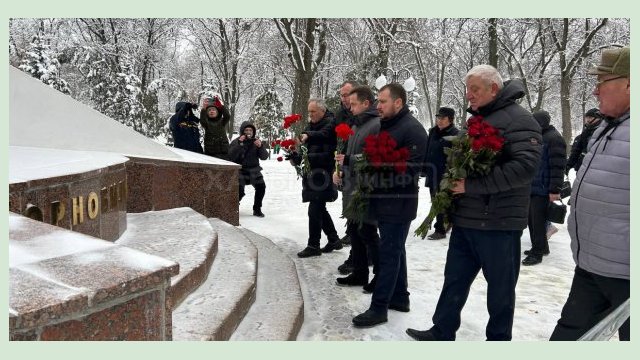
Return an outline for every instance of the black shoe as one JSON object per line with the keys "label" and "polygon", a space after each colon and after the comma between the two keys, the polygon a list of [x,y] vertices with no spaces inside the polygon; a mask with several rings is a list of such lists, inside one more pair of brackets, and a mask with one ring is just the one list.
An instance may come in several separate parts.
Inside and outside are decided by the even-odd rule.
{"label": "black shoe", "polygon": [[353,273],[345,277],[339,278],[336,279],[337,284],[343,286],[363,286],[368,284],[368,280],[367,277],[356,276]]}
{"label": "black shoe", "polygon": [[352,319],[353,325],[356,327],[371,327],[383,323],[387,322],[387,314],[380,314],[376,313],[369,309],[363,313],[356,316]]}
{"label": "black shoe", "polygon": [[[524,255],[532,255],[531,248],[530,250],[526,250],[524,251]],[[543,252],[542,255],[545,256],[550,254],[550,252],[551,251],[547,250]]]}
{"label": "black shoe", "polygon": [[437,340],[431,331],[432,330],[418,330],[410,328],[409,327],[406,331],[406,332],[409,336],[418,341],[437,341]]}
{"label": "black shoe", "polygon": [[340,239],[340,243],[344,246],[351,246],[351,240],[349,235],[346,235]]}
{"label": "black shoe", "polygon": [[430,240],[440,240],[446,238],[446,234],[439,232],[440,231],[436,231],[426,237]]}
{"label": "black shoe", "polygon": [[320,250],[324,253],[328,253],[333,251],[334,250],[339,250],[343,248],[343,245],[339,242],[341,241],[337,240],[333,242],[329,242]]}
{"label": "black shoe", "polygon": [[349,257],[343,264],[338,267],[338,269],[339,273],[343,275],[347,275],[353,272],[354,268],[352,261],[351,262]]}
{"label": "black shoe", "polygon": [[374,275],[374,276],[371,281],[367,284],[363,286],[363,291],[366,293],[373,293],[376,284],[377,276]]}
{"label": "black shoe", "polygon": [[308,246],[308,247],[297,253],[297,256],[301,258],[305,258],[315,256],[320,256],[322,253],[320,249]]}
{"label": "black shoe", "polygon": [[390,304],[388,308],[389,310],[393,310],[401,312],[408,312],[410,311],[410,307],[409,303],[405,303],[407,304]]}
{"label": "black shoe", "polygon": [[542,255],[538,255],[530,254],[522,261],[522,265],[526,266],[530,266],[538,264],[542,262]]}
{"label": "black shoe", "polygon": [[259,217],[265,217],[264,213],[261,212],[261,209],[254,209],[253,211],[253,215]]}

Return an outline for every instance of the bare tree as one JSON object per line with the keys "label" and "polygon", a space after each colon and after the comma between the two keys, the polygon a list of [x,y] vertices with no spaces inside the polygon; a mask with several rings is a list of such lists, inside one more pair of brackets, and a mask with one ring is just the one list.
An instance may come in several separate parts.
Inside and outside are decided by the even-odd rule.
{"label": "bare tree", "polygon": [[[301,19],[286,19],[274,19],[275,24],[289,51],[288,57],[295,70],[295,76],[291,109],[292,113],[297,113],[302,115],[303,119],[307,119],[307,103],[310,98],[310,92],[313,78],[325,55],[327,46],[326,39],[326,20],[313,18]],[[298,125],[294,130],[299,133],[301,125]]]}
{"label": "bare tree", "polygon": [[[596,20],[596,27],[590,28],[591,22],[587,21],[584,28],[579,27],[581,23],[578,19],[572,19],[564,18],[557,21],[547,19],[551,38],[559,53],[560,79],[560,101],[562,116],[562,132],[569,151],[572,135],[571,106],[571,92],[572,80],[582,62],[591,54],[590,45],[594,37],[607,23],[608,19],[604,19]],[[586,35],[582,38],[578,37],[573,34],[582,32]],[[578,38],[575,45],[571,40]]]}

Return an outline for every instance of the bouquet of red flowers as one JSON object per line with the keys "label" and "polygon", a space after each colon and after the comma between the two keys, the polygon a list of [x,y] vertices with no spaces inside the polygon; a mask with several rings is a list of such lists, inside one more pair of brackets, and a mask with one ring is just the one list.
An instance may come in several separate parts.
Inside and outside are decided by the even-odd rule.
{"label": "bouquet of red flowers", "polygon": [[283,129],[287,129],[293,124],[300,120],[302,118],[300,114],[291,114],[284,117]]}
{"label": "bouquet of red flowers", "polygon": [[[361,225],[365,219],[368,211],[370,195],[374,187],[372,181],[379,180],[385,176],[391,176],[395,174],[404,174],[407,169],[407,164],[410,154],[408,148],[404,147],[397,149],[397,142],[388,132],[383,131],[376,135],[369,135],[365,140],[362,156],[356,157],[354,168],[358,176],[358,180],[355,189],[347,206],[344,211],[344,217],[351,219]],[[382,186],[389,183],[384,181],[377,181],[377,186]]]}
{"label": "bouquet of red flowers", "polygon": [[487,175],[495,164],[495,160],[498,154],[502,149],[505,140],[499,134],[498,130],[483,120],[482,116],[477,115],[470,118],[467,122],[467,133],[462,136],[453,138],[451,147],[444,150],[447,155],[447,169],[440,184],[440,189],[434,197],[429,214],[414,233],[424,239],[436,214],[445,214],[445,220],[453,205],[453,195],[452,190],[457,180],[470,177],[479,177]]}
{"label": "bouquet of red flowers", "polygon": [[[280,155],[277,159],[278,161],[291,160],[298,155],[298,151],[301,155],[301,164],[297,165],[294,164],[298,177],[304,176],[306,174],[310,171],[310,167],[307,152],[306,146],[300,145],[298,150],[297,148],[298,142],[292,138],[282,140],[278,139],[273,142],[272,146],[276,147],[277,146],[284,151],[285,155],[283,159]],[[291,133],[290,127],[302,119],[301,114],[291,114],[284,117],[284,121],[282,126],[282,130],[286,130]]]}
{"label": "bouquet of red flowers", "polygon": [[[337,145],[336,149],[335,154],[341,154],[344,149],[344,146],[350,136],[354,134],[353,130],[345,123],[342,123],[336,126],[335,130],[337,137]],[[339,164],[336,160],[335,169],[336,173],[339,173]]]}

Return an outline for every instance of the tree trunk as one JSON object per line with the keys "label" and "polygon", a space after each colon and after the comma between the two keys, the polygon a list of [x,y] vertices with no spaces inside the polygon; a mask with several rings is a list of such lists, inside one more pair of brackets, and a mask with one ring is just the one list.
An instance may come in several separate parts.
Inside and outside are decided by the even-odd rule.
{"label": "tree trunk", "polygon": [[498,47],[497,24],[497,18],[490,18],[489,21],[488,31],[489,41],[489,64],[498,69],[498,56],[497,51]]}

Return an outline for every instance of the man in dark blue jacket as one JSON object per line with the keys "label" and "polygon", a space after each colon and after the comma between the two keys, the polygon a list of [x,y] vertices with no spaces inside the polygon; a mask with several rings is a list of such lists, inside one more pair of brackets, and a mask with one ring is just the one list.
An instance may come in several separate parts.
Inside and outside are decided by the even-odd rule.
{"label": "man in dark blue jacket", "polygon": [[[443,149],[451,147],[451,141],[445,138],[458,135],[459,131],[454,125],[455,111],[451,108],[445,107],[441,107],[436,115],[436,126],[430,129],[425,160],[425,167],[426,185],[430,191],[430,195],[432,202],[438,190],[440,190],[440,183],[444,175],[446,168],[447,157]],[[434,226],[434,232],[427,237],[431,240],[445,239],[447,230],[444,223],[444,214],[438,214],[436,217],[436,222]]]}
{"label": "man in dark blue jacket", "polygon": [[193,109],[197,108],[197,105],[187,102],[178,102],[175,107],[175,114],[171,117],[169,126],[171,131],[174,142],[174,147],[203,154],[202,147],[200,143],[200,134],[198,124],[199,120],[193,113]]}
{"label": "man in dark blue jacket", "polygon": [[265,217],[261,210],[262,202],[266,192],[266,187],[259,163],[259,160],[266,160],[268,157],[268,153],[263,143],[256,136],[256,129],[254,125],[248,121],[244,121],[240,127],[239,132],[241,135],[230,144],[229,157],[233,162],[242,165],[239,174],[239,199],[241,200],[245,194],[244,189],[246,185],[252,185],[255,190],[253,209],[253,215],[259,217]]}
{"label": "man in dark blue jacket", "polygon": [[546,226],[546,222],[549,203],[560,199],[560,188],[564,179],[564,171],[566,164],[566,143],[561,135],[550,122],[550,114],[542,109],[532,114],[542,128],[543,146],[541,160],[536,175],[533,180],[531,188],[531,196],[528,220],[528,227],[532,246],[530,250],[524,252],[527,256],[521,263],[526,266],[540,264],[543,256],[549,254],[549,249]]}
{"label": "man in dark blue jacket", "polygon": [[406,148],[410,153],[406,165],[406,171],[402,173],[395,172],[382,175],[378,184],[374,183],[374,189],[369,202],[369,210],[378,223],[380,235],[378,274],[369,309],[353,318],[352,321],[355,327],[370,327],[387,321],[387,313],[389,309],[408,313],[410,306],[407,277],[407,268],[405,244],[411,222],[416,216],[418,203],[419,179],[426,150],[427,136],[425,128],[412,116],[406,103],[407,96],[405,90],[400,84],[392,83],[381,88],[378,94],[377,108],[381,118],[380,125],[380,132],[387,132],[397,143],[396,149]]}
{"label": "man in dark blue jacket", "polygon": [[515,301],[515,289],[519,273],[520,257],[520,240],[522,232],[527,225],[531,182],[540,160],[542,138],[540,128],[531,113],[515,102],[525,95],[523,83],[516,78],[505,82],[495,68],[489,65],[477,65],[466,74],[466,96],[471,106],[467,111],[498,130],[505,142],[493,166],[486,176],[461,178],[453,183],[454,209],[451,215],[453,225],[444,272],[444,282],[432,321],[434,325],[428,330],[406,329],[409,335],[418,340],[454,340],[461,321],[460,315],[476,276],[481,269],[487,283],[487,305],[489,320],[486,329],[487,340],[511,340]]}

